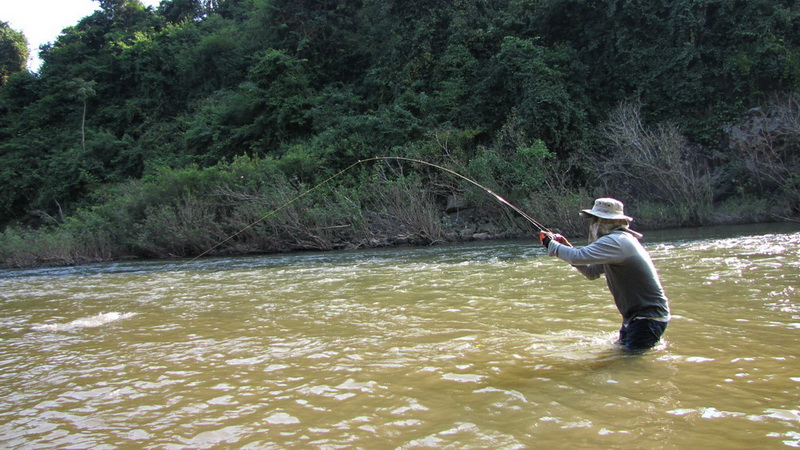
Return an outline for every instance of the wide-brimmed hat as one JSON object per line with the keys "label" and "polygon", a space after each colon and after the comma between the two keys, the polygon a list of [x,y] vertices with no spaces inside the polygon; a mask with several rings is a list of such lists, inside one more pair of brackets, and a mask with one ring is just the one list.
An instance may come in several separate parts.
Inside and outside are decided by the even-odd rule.
{"label": "wide-brimmed hat", "polygon": [[633,221],[633,218],[623,214],[624,208],[623,204],[621,201],[611,198],[600,198],[595,200],[593,208],[590,210],[582,210],[580,214],[583,217],[591,216],[605,219],[618,220],[624,220]]}

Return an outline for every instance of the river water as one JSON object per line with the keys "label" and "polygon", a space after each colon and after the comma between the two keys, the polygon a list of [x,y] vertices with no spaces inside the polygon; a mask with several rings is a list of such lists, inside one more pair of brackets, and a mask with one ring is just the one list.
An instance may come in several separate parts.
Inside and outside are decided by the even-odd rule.
{"label": "river water", "polygon": [[641,356],[624,355],[613,346],[620,319],[602,280],[588,281],[561,260],[547,257],[537,243],[521,241],[444,246],[187,261],[114,263],[70,268],[0,271],[0,447],[7,448],[586,448],[773,448],[800,447],[800,225],[774,225],[651,232],[643,240],[660,272],[674,315],[661,346]]}

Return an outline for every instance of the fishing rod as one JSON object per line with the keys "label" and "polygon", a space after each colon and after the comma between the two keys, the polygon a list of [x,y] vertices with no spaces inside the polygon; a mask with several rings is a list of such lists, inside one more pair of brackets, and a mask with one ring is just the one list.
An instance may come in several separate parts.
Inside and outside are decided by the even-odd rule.
{"label": "fishing rod", "polygon": [[[440,165],[422,160],[412,158],[396,156],[377,156],[361,160],[355,162],[319,183],[265,214],[265,215],[198,255],[189,261],[191,263],[208,254],[230,240],[271,216],[350,170],[356,166],[373,161],[384,161],[393,160],[409,162],[425,165],[447,172],[479,188],[523,217],[537,229],[541,234],[546,233],[550,233],[550,230],[523,211],[487,187],[482,185],[476,181],[450,169]],[[559,238],[562,236],[555,235]]]}
{"label": "fishing rod", "polygon": [[450,169],[439,165],[422,160],[407,157],[389,156],[381,156],[367,159],[368,160],[360,160],[358,163],[376,160],[397,160],[413,162],[433,167],[449,173],[470,183],[492,196],[501,203],[509,207],[520,215],[533,225],[539,232],[539,239],[544,244],[548,238],[566,246],[573,247],[566,237],[560,234],[553,233],[546,227],[516,206],[512,204],[502,197],[490,189],[482,185],[476,181]]}
{"label": "fishing rod", "polygon": [[380,156],[358,161],[359,163],[377,160],[396,160],[412,162],[430,166],[449,173],[470,183],[492,196],[501,203],[509,207],[528,221],[539,231],[549,232],[550,230],[534,219],[529,215],[487,187],[483,186],[474,180],[443,166],[422,160],[411,158],[395,156]]}

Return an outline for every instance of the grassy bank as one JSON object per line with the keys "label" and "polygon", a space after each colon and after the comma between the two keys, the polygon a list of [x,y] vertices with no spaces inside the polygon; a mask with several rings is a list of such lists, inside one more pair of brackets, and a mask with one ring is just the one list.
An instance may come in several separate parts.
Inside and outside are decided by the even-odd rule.
{"label": "grassy bank", "polygon": [[[11,226],[0,235],[0,266],[9,267],[68,265],[136,258],[171,258],[364,248],[400,245],[421,245],[487,239],[532,237],[536,230],[523,218],[482,191],[443,173],[421,171],[400,174],[402,167],[378,164],[362,167],[322,185],[311,185],[283,177],[276,161],[241,158],[230,164],[213,168],[164,171],[148,179],[120,184],[98,194],[98,205],[83,209],[69,218],[51,218],[49,226],[34,229]],[[693,219],[694,215],[671,205],[624,198],[628,212],[636,217],[636,228],[642,230],[688,226],[776,221],[791,212],[764,199],[731,198],[712,207],[701,223]],[[585,189],[571,190],[553,185],[552,179],[524,197],[509,199],[534,218],[549,227],[579,241],[585,234],[585,223],[576,212],[591,206],[593,198]]]}

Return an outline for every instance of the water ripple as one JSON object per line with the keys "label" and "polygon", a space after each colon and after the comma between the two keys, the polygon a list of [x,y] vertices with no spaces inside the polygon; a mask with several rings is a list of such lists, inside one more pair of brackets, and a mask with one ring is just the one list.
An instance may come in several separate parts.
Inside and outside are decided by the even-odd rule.
{"label": "water ripple", "polygon": [[720,446],[798,445],[800,382],[796,349],[800,320],[796,291],[800,278],[800,233],[794,232],[665,239],[648,245],[672,302],[674,315],[665,344],[640,358],[620,353],[612,344],[620,322],[603,282],[589,282],[530,242],[479,243],[461,246],[273,256],[181,262],[124,263],[68,269],[0,273],[0,445],[9,448],[63,447],[248,448],[420,447],[491,448],[563,447],[565,441],[579,447],[673,446],[680,448],[704,445],[711,435]]}

